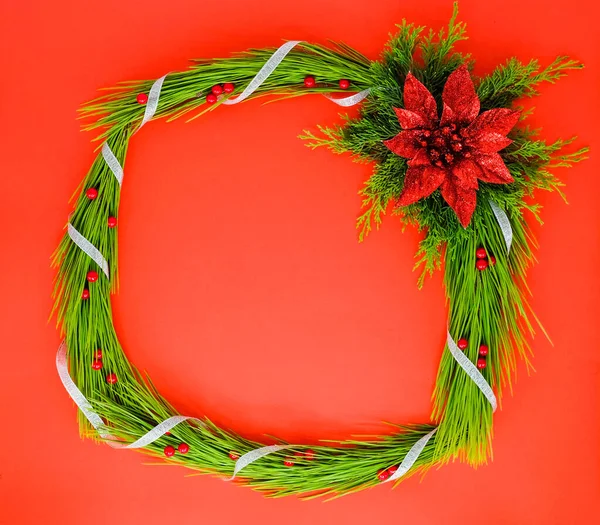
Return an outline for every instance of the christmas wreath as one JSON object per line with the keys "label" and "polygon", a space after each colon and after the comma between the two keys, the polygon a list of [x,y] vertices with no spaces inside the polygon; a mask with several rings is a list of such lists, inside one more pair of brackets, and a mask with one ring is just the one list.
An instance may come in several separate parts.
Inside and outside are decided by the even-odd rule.
{"label": "christmas wreath", "polygon": [[[518,358],[528,361],[535,319],[527,303],[526,271],[532,262],[533,239],[524,216],[527,211],[538,218],[539,206],[530,198],[536,189],[560,190],[561,183],[550,170],[583,160],[587,148],[565,152],[572,139],[547,143],[526,125],[527,112],[514,105],[520,98],[536,96],[539,83],[552,82],[582,64],[562,56],[543,69],[535,59],[525,64],[513,57],[485,77],[472,76],[473,59],[452,49],[455,43],[466,38],[455,7],[448,28],[436,33],[403,21],[377,62],[341,43],[329,47],[289,41],[277,49],[250,50],[234,58],[198,61],[187,71],[171,73],[155,81],[125,82],[80,109],[88,130],[99,130],[100,152],[75,195],[76,203],[53,261],[57,268],[54,311],[64,338],[56,358],[61,381],[79,408],[80,432],[118,448],[135,448],[201,472],[230,478],[271,495],[338,496],[384,482],[397,481],[457,458],[477,466],[490,458],[493,417],[504,385],[509,384]],[[128,361],[113,327],[110,297],[118,288],[117,241],[119,200],[126,154],[131,137],[150,120],[197,116],[267,94],[284,98],[320,93],[342,107],[362,104],[358,116],[339,125],[303,135],[310,147],[327,146],[337,153],[349,152],[359,161],[372,162],[374,171],[361,192],[365,211],[357,218],[361,241],[390,208],[403,222],[425,232],[416,256],[421,271],[420,287],[426,274],[443,267],[448,306],[447,337],[434,390],[431,422],[400,426],[397,433],[363,441],[351,441],[315,446],[281,442],[257,443],[216,425],[204,417],[182,416]]]}

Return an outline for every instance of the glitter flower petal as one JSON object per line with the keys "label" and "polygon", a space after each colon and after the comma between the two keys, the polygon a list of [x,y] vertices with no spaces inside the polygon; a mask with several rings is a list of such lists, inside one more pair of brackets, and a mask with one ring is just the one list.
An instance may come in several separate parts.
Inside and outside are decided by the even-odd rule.
{"label": "glitter flower petal", "polygon": [[397,136],[384,142],[390,150],[408,160],[408,167],[398,205],[406,206],[428,196],[439,188],[442,196],[455,212],[461,224],[467,228],[476,207],[476,194],[479,180],[489,183],[504,184],[515,181],[498,153],[512,142],[506,135],[518,121],[520,113],[507,108],[493,109],[479,114],[480,104],[467,67],[462,65],[449,75],[442,94],[443,106],[441,120],[437,119],[437,110],[434,98],[424,85],[409,73],[404,84],[404,108],[394,108],[403,129]]}

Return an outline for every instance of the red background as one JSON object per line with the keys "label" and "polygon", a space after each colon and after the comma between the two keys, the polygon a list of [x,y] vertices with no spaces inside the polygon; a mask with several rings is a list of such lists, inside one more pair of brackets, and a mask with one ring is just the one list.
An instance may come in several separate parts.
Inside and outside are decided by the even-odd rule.
{"label": "red background", "polygon": [[[0,6],[2,143],[0,185],[2,324],[2,419],[0,437],[0,524],[126,524],[251,523],[585,524],[598,518],[599,461],[598,376],[599,163],[594,149],[588,162],[558,175],[568,182],[569,207],[555,194],[540,194],[546,226],[535,228],[540,242],[539,263],[530,274],[533,307],[550,333],[554,348],[540,335],[534,343],[536,373],[528,378],[521,367],[518,382],[495,418],[494,462],[476,471],[458,462],[402,484],[397,491],[384,486],[329,503],[265,499],[260,495],[211,478],[187,477],[185,469],[143,465],[145,457],[79,440],[74,409],[55,374],[54,355],[60,339],[48,317],[53,274],[48,262],[70,209],[68,199],[94,158],[89,135],[80,133],[74,110],[100,88],[126,79],[153,78],[185,66],[188,58],[225,56],[248,47],[277,46],[284,39],[343,40],[374,59],[401,18],[438,28],[446,24],[452,9],[448,0],[353,2],[339,0],[198,2],[181,0],[133,2],[5,1]],[[386,430],[378,421],[427,422],[431,394],[444,337],[445,309],[439,272],[419,293],[412,268],[418,235],[391,218],[363,244],[357,244],[354,222],[361,203],[357,191],[372,169],[326,151],[309,151],[295,136],[304,129],[338,122],[339,109],[321,97],[261,106],[260,101],[222,109],[191,123],[151,124],[134,139],[127,162],[120,220],[122,293],[114,300],[116,328],[133,363],[148,371],[161,391],[184,413],[204,415],[247,435],[274,434],[296,442]],[[543,89],[531,121],[549,139],[579,134],[580,143],[598,147],[599,43],[591,1],[461,1],[461,19],[468,23],[470,41],[463,46],[478,58],[477,74],[514,55],[549,62],[556,54],[569,54],[586,63],[586,69]]]}

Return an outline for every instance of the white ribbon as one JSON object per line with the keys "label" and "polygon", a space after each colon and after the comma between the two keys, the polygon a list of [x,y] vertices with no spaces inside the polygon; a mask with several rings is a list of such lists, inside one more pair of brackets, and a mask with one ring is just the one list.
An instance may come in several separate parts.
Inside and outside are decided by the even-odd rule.
{"label": "white ribbon", "polygon": [[68,223],[68,234],[75,244],[95,262],[100,266],[100,267],[108,279],[109,277],[109,271],[108,262],[96,247],[89,241],[70,223]]}
{"label": "white ribbon", "polygon": [[158,107],[158,103],[163,83],[167,75],[164,75],[155,81],[151,88],[148,96],[148,100],[146,106],[144,116],[137,131],[153,117],[156,112]]}
{"label": "white ribbon", "polygon": [[494,214],[502,232],[506,245],[507,249],[507,253],[510,253],[513,237],[513,233],[509,218],[508,217],[504,210],[501,209],[493,200],[489,200],[490,206]]}
{"label": "white ribbon", "polygon": [[408,452],[402,461],[395,473],[383,482],[392,481],[398,479],[406,474],[414,464],[430,439],[431,439],[438,429],[437,427],[417,441]]}
{"label": "white ribbon", "polygon": [[111,171],[114,175],[120,185],[122,185],[123,175],[123,169],[118,160],[112,151],[107,142],[105,142],[102,148],[102,154],[103,158]]}
{"label": "white ribbon", "polygon": [[74,383],[69,374],[68,369],[66,351],[66,343],[63,341],[59,347],[56,357],[56,365],[59,377],[68,394],[82,412],[93,427],[100,435],[104,439],[115,439],[113,436],[101,430],[104,425],[102,418],[92,410],[91,405],[83,394]]}
{"label": "white ribbon", "polygon": [[365,89],[355,94],[340,98],[335,98],[330,95],[324,95],[327,99],[342,107],[349,107],[355,105],[359,103],[367,97],[370,93],[371,89]]}
{"label": "white ribbon", "polygon": [[[238,97],[225,99],[222,103],[226,105],[231,105],[239,103],[246,99],[260,87],[260,86],[278,66],[292,49],[302,41],[289,41],[280,46],[267,61]],[[323,95],[328,99],[338,105],[344,107],[349,107],[358,104],[369,95],[371,89],[367,89],[352,95],[340,98],[335,98],[330,95]]]}
{"label": "white ribbon", "polygon": [[241,102],[250,96],[270,75],[294,47],[302,41],[289,41],[280,46],[267,61],[238,97],[225,100],[222,104],[231,105]]}
{"label": "white ribbon", "polygon": [[293,445],[271,445],[258,448],[244,454],[239,458],[237,460],[235,465],[233,474],[229,481],[232,481],[241,470],[250,464],[259,459],[274,452],[275,452],[293,447]]}
{"label": "white ribbon", "polygon": [[56,358],[56,365],[59,376],[64,387],[69,395],[93,427],[99,434],[111,447],[119,449],[135,449],[145,447],[162,437],[166,433],[179,424],[188,420],[193,420],[201,425],[205,425],[202,421],[194,417],[178,415],[170,417],[157,425],[145,434],[135,441],[127,445],[123,443],[118,442],[114,436],[104,430],[104,423],[101,417],[93,411],[91,405],[85,396],[78,388],[70,376],[68,369],[67,358],[67,350],[65,341],[63,341],[58,350]]}
{"label": "white ribbon", "polygon": [[477,368],[458,347],[452,338],[449,332],[447,332],[447,345],[452,355],[458,363],[481,391],[490,403],[494,413],[497,408],[497,402],[496,397],[491,387],[484,377]]}

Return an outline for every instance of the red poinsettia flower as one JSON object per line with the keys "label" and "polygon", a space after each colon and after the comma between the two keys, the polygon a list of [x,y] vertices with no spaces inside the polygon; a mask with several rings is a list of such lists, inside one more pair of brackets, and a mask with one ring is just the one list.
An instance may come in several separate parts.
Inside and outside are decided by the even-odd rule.
{"label": "red poinsettia flower", "polygon": [[480,114],[480,102],[467,68],[464,64],[449,75],[442,94],[443,109],[439,120],[435,99],[427,88],[409,72],[404,87],[404,109],[394,108],[403,129],[397,136],[384,142],[391,151],[409,160],[403,190],[398,200],[399,205],[406,206],[428,196],[439,188],[444,199],[453,209],[464,228],[468,225],[476,206],[476,192],[479,180],[490,183],[505,184],[514,180],[498,152],[512,142],[506,135],[518,121],[520,112],[505,108],[489,110]]}

